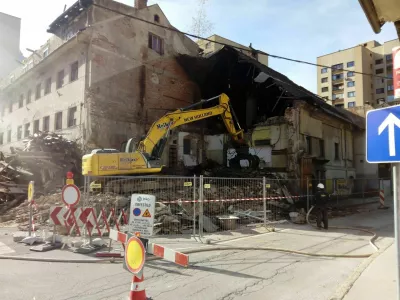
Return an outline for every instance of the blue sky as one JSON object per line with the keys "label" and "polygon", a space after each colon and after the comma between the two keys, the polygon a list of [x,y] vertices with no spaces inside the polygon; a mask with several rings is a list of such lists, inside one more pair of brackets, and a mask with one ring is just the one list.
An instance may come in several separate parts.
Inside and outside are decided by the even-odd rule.
{"label": "blue sky", "polygon": [[[316,63],[317,56],[341,50],[369,40],[375,40],[382,42],[393,39],[397,37],[393,24],[386,24],[380,34],[374,34],[357,0],[218,0],[208,0],[207,9],[209,19],[214,25],[213,32],[245,45],[252,43],[253,47],[268,53]],[[1,2],[0,11],[22,18],[21,41],[21,50],[26,54],[25,48],[39,48],[49,37],[46,33],[47,26],[62,12],[65,4],[69,6],[76,0],[15,0]],[[197,0],[149,0],[149,4],[158,3],[173,25],[182,31],[190,31],[192,20],[197,8]],[[311,91],[316,92],[316,67],[270,58],[270,66]],[[133,5],[134,0],[120,0],[120,2]]]}

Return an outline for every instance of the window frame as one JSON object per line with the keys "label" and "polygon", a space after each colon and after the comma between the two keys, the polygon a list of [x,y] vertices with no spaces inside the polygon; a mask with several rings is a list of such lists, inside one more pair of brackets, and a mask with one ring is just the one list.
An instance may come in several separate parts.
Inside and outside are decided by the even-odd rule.
{"label": "window frame", "polygon": [[339,143],[334,142],[334,160],[340,160],[340,152]]}
{"label": "window frame", "polygon": [[[62,111],[60,111],[55,113],[54,125],[54,129],[55,131],[60,130],[64,129],[63,128],[62,125],[63,125],[62,123],[63,119],[62,121],[63,116],[62,115]],[[59,123],[61,124],[58,124]],[[58,126],[59,125],[61,126]]]}
{"label": "window frame", "polygon": [[[69,76],[70,82],[74,82],[74,81],[78,80],[79,70],[79,63],[80,62],[77,61],[73,62],[70,66],[70,78]],[[73,67],[75,67],[76,65],[76,69],[73,69]]]}
{"label": "window frame", "polygon": [[321,67],[321,74],[328,73],[328,68],[327,67],[323,67],[322,69]]}
{"label": "window frame", "polygon": [[[43,118],[42,131],[45,132],[49,132],[50,130],[50,116],[46,116],[44,117]],[[44,127],[46,126],[47,128]]]}
{"label": "window frame", "polygon": [[353,61],[349,61],[351,62],[347,62],[347,68],[352,67],[356,66],[355,65],[355,62]]}
{"label": "window frame", "polygon": [[[65,70],[63,69],[57,72],[56,84],[56,88],[57,90],[63,87],[64,86],[65,74]],[[62,76],[59,75],[62,74]]]}
{"label": "window frame", "polygon": [[348,92],[347,93],[347,98],[351,98],[356,97],[356,92],[354,91],[350,91]]}
{"label": "window frame", "polygon": [[39,83],[36,85],[35,94],[35,100],[37,100],[41,98],[41,89],[42,91],[41,83]]}
{"label": "window frame", "polygon": [[[347,87],[355,87],[355,81],[348,81],[347,83]],[[353,85],[350,85],[351,84]]]}
{"label": "window frame", "polygon": [[47,95],[51,93],[52,78],[50,77],[48,77],[45,82],[44,93],[44,95]]}
{"label": "window frame", "polygon": [[[149,31],[148,38],[148,48],[152,49],[154,51],[160,55],[164,55],[164,48],[165,44],[164,39],[157,35],[150,32]],[[153,46],[154,40],[160,42],[160,46],[158,50],[157,47]]]}

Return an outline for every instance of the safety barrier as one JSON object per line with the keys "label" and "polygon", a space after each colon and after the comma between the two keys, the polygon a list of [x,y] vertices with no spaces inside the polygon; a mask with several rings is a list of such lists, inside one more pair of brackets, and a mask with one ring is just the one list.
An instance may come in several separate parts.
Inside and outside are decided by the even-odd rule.
{"label": "safety barrier", "polygon": [[[296,180],[271,177],[253,178],[223,178],[196,176],[191,177],[173,176],[119,176],[85,177],[85,184],[83,196],[83,203],[88,206],[95,206],[97,200],[105,195],[115,209],[124,209],[129,212],[131,194],[136,193],[150,194],[155,196],[157,200],[154,227],[155,234],[173,234],[190,233],[194,235],[210,232],[238,229],[253,224],[267,224],[271,222],[288,218],[287,213],[294,207],[310,208],[313,202],[313,196],[316,191],[316,185],[321,181],[325,184],[327,192],[331,194],[332,205],[350,203],[351,198],[361,198],[378,197],[380,184],[382,179],[371,178],[314,180],[310,177],[300,180]],[[100,211],[98,217],[98,222],[104,224],[102,231],[106,230],[110,216]]]}

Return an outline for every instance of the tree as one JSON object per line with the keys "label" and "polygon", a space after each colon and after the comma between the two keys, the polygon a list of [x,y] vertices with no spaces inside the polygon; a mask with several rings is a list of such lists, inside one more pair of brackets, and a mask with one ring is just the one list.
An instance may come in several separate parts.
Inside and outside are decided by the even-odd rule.
{"label": "tree", "polygon": [[206,8],[206,3],[210,0],[197,0],[198,2],[197,6],[198,6],[195,17],[192,18],[192,31],[195,35],[204,37],[208,36],[211,32],[214,26],[212,22],[208,20]]}

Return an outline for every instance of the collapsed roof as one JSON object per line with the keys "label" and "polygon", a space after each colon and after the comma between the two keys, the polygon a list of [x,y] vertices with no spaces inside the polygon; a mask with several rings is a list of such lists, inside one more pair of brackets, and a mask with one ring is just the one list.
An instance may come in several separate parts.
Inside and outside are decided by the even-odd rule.
{"label": "collapsed roof", "polygon": [[244,129],[248,129],[257,123],[274,116],[283,116],[286,108],[292,107],[295,101],[302,100],[315,107],[316,109],[355,126],[360,129],[365,129],[365,119],[344,109],[331,106],[318,96],[293,82],[289,78],[252,58],[228,46],[203,58],[184,55],[179,55],[177,59],[191,78],[199,85],[203,98],[210,98],[221,93],[225,93],[229,96],[240,123]]}

